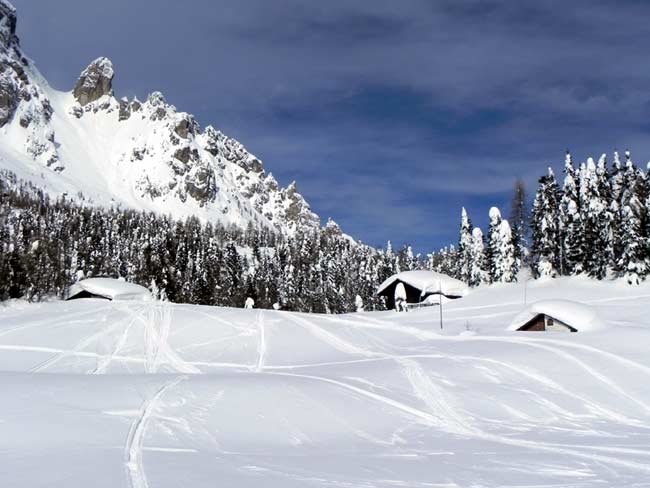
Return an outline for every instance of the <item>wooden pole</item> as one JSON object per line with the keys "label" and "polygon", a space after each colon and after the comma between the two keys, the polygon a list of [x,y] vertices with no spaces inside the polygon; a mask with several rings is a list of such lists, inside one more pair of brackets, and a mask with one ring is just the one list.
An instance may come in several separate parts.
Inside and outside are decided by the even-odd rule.
{"label": "wooden pole", "polygon": [[441,287],[441,282],[439,282],[439,306],[440,324],[440,328],[442,331],[443,327],[443,313],[442,306],[443,308],[442,297],[443,297]]}

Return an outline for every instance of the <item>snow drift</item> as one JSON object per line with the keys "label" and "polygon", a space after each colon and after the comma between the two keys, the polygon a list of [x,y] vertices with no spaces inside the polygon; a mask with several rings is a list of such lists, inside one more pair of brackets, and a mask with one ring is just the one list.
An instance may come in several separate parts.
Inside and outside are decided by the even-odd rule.
{"label": "snow drift", "polygon": [[535,317],[540,314],[544,314],[555,318],[581,332],[602,329],[605,325],[592,308],[585,304],[568,300],[543,300],[531,304],[514,318],[508,329],[513,331],[518,329]]}
{"label": "snow drift", "polygon": [[78,298],[82,295],[88,295],[100,297],[111,300],[150,300],[153,298],[150,292],[146,288],[136,284],[127,282],[123,280],[107,278],[88,278],[80,281],[72,285],[68,292],[68,300]]}
{"label": "snow drift", "polygon": [[443,295],[461,297],[468,293],[468,284],[444,274],[426,270],[413,270],[401,272],[390,277],[380,284],[376,293],[379,294],[388,288],[396,281],[400,281],[422,291],[423,295],[429,293],[442,293]]}
{"label": "snow drift", "polygon": [[439,309],[422,309],[406,314],[379,312],[332,316],[170,304],[166,302],[81,300],[29,304],[15,301],[0,305],[0,451],[2,455],[0,486],[49,487],[212,487],[216,484],[231,487],[396,487],[523,486],[554,487],[645,486],[650,475],[650,363],[648,349],[650,342],[650,284],[635,289],[580,279],[565,279],[527,289],[528,298],[536,302],[569,298],[589,305],[608,328],[587,334],[541,335],[508,333],[505,328],[521,310],[525,283],[482,288],[444,307],[444,329],[439,328]]}

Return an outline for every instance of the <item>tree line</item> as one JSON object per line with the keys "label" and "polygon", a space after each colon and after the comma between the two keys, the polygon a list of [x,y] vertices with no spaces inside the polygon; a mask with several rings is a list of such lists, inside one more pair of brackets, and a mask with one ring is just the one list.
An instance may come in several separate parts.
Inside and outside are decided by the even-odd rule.
{"label": "tree line", "polygon": [[30,300],[39,300],[49,296],[64,297],[69,285],[85,277],[123,277],[128,281],[163,290],[173,302],[242,307],[248,297],[253,298],[257,307],[270,308],[274,306],[296,311],[337,313],[355,310],[361,306],[368,310],[385,310],[384,300],[373,295],[379,283],[397,271],[421,267],[421,263],[408,247],[394,253],[389,244],[386,250],[378,250],[354,241],[343,234],[335,223],[331,222],[318,231],[301,233],[288,237],[268,229],[226,227],[192,218],[177,221],[170,217],[116,207],[104,208],[86,204],[82,194],[73,200],[64,196],[54,199],[42,190],[8,172],[0,173],[0,300],[23,297]]}
{"label": "tree line", "polygon": [[74,199],[63,196],[53,199],[44,191],[6,171],[0,173],[0,300],[22,297],[36,301],[48,296],[64,297],[68,286],[84,277],[110,276],[164,290],[169,299],[176,302],[241,307],[250,296],[258,307],[270,308],[274,306],[296,311],[338,313],[359,309],[384,310],[385,302],[373,294],[381,282],[393,274],[404,270],[427,269],[447,274],[475,286],[485,283],[514,282],[522,266],[529,266],[533,277],[585,274],[594,278],[621,277],[636,285],[650,274],[650,174],[637,167],[627,151],[623,163],[616,152],[610,168],[604,155],[576,166],[567,152],[561,187],[551,169],[541,178],[529,213],[523,184],[518,180],[508,221],[495,206],[490,210],[487,234],[473,225],[466,211],[462,208],[459,243],[425,256],[415,255],[408,245],[395,252],[389,241],[385,249],[376,249],[348,238],[332,221],[320,230],[284,236],[271,229],[226,227],[190,217],[184,220],[117,207],[103,208],[88,204],[81,195]]}
{"label": "tree line", "polygon": [[650,173],[638,168],[626,150],[624,164],[616,151],[610,168],[604,154],[596,162],[590,157],[585,163],[575,165],[569,151],[565,158],[563,182],[560,186],[551,167],[539,180],[530,215],[526,210],[524,185],[519,182],[516,188],[511,215],[513,226],[501,219],[497,208],[490,210],[490,223],[487,238],[483,237],[481,230],[472,226],[463,208],[461,217],[460,234],[458,246],[443,249],[441,253],[449,255],[448,262],[453,263],[446,271],[474,286],[484,283],[516,281],[518,271],[522,265],[528,265],[534,278],[585,274],[595,279],[624,278],[631,284],[638,284],[650,274]]}

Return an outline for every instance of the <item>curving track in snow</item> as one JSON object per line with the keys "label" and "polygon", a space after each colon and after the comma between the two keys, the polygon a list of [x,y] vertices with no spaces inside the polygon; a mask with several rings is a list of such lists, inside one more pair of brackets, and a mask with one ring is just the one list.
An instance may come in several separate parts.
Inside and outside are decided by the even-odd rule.
{"label": "curving track in snow", "polygon": [[[516,302],[488,289],[446,306],[445,330],[439,331],[437,308],[404,314],[376,313],[324,316],[265,310],[241,310],[158,303],[54,302],[0,311],[0,380],[5,398],[0,406],[0,450],[6,470],[0,470],[0,485],[40,487],[38,474],[25,466],[43,465],[55,459],[62,478],[49,480],[51,486],[67,486],[64,479],[79,481],[79,486],[147,488],[230,486],[306,487],[485,486],[555,487],[646,486],[650,475],[650,319],[645,320],[650,294],[636,291],[632,301],[623,296],[625,288],[584,290],[611,326],[602,333],[551,335],[506,333],[509,317],[517,313]],[[580,282],[558,292],[552,287],[529,291],[529,295],[578,293]],[[465,331],[466,318],[471,318],[472,331]]]}

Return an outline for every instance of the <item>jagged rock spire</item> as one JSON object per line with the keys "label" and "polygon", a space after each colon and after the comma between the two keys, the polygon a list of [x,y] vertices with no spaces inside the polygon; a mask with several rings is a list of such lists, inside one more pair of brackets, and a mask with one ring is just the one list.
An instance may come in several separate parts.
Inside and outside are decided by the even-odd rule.
{"label": "jagged rock spire", "polygon": [[17,38],[15,34],[16,30],[17,17],[15,8],[8,0],[0,0],[0,38],[5,46],[8,46],[13,39],[17,42]]}
{"label": "jagged rock spire", "polygon": [[112,94],[112,82],[114,75],[113,64],[107,57],[100,57],[93,61],[81,74],[74,88],[73,93],[78,102],[83,106],[98,99],[107,94]]}

